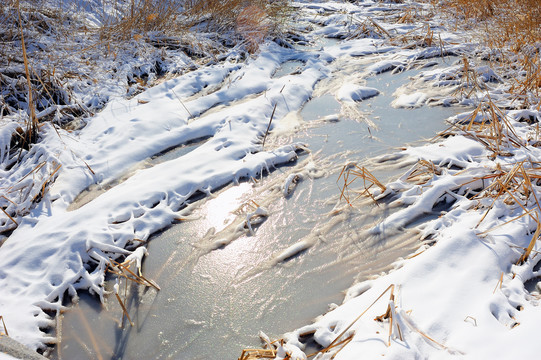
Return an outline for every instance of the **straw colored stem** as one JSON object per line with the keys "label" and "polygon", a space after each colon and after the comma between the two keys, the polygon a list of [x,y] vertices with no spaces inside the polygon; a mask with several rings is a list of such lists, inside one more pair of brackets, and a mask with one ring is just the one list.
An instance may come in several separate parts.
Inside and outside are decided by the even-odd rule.
{"label": "straw colored stem", "polygon": [[528,246],[523,254],[518,261],[519,265],[527,261],[532,251],[534,246],[538,239],[540,234],[541,234],[541,224],[538,219],[536,230]]}
{"label": "straw colored stem", "polygon": [[119,295],[115,293],[115,295],[123,311],[124,316],[125,315],[129,322],[132,327],[135,326],[133,322],[132,322],[128,312],[126,308]]}
{"label": "straw colored stem", "polygon": [[24,38],[20,8],[19,0],[17,0],[16,4],[17,8],[19,24],[19,28],[21,37],[21,44],[23,55],[24,66],[25,70],[28,87],[28,104],[30,112],[30,125],[26,135],[28,137],[26,142],[30,143],[32,136],[36,135],[37,129],[37,122],[34,104],[33,105],[32,91],[32,87],[29,68],[25,42]]}
{"label": "straw colored stem", "polygon": [[331,343],[326,349],[328,349],[332,348],[335,343],[357,322],[366,312],[384,296],[389,290],[394,291],[394,284],[392,284],[382,292],[374,302],[369,305],[358,317],[339,334]]}
{"label": "straw colored stem", "polygon": [[6,336],[9,336],[9,334],[2,315],[1,317],[0,315],[0,320],[2,321],[3,329],[4,327],[4,332]]}
{"label": "straw colored stem", "polygon": [[266,140],[268,134],[272,123],[276,108],[277,108],[277,103],[275,103],[272,113],[270,118],[269,123],[264,136],[262,144],[262,148],[264,148],[264,147]]}

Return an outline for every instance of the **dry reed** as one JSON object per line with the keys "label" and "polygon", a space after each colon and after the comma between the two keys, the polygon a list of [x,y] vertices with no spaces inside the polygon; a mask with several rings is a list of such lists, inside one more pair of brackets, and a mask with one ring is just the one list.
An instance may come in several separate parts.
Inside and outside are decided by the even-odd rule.
{"label": "dry reed", "polygon": [[9,334],[6,326],[4,320],[3,316],[0,315],[0,320],[2,321],[3,331],[4,332],[0,332],[0,336],[9,336]]}
{"label": "dry reed", "polygon": [[[389,293],[388,305],[385,313],[373,319],[375,321],[382,322],[389,321],[389,328],[387,346],[391,345],[392,336],[404,342],[404,330],[400,325],[401,323],[406,326],[410,330],[417,333],[430,342],[445,350],[449,350],[446,346],[437,341],[416,327],[412,321],[405,314],[396,312],[395,297],[395,285],[391,284],[347,326],[342,330],[328,346],[307,356],[308,359],[313,358],[319,358],[325,356],[324,354],[330,354],[324,358],[334,359],[337,354],[353,339],[354,333],[351,329],[371,308],[383,298],[385,294]],[[238,360],[275,359],[276,353],[272,345],[279,342],[283,343],[282,339],[266,344],[270,349],[244,349]],[[397,317],[400,317],[400,322]]]}
{"label": "dry reed", "polygon": [[477,38],[490,50],[489,60],[499,64],[513,79],[514,84],[509,91],[519,99],[527,101],[524,97],[528,91],[535,93],[538,98],[541,85],[540,55],[537,48],[541,40],[541,2],[537,0],[431,0],[437,7],[438,11],[455,20],[456,25],[476,34]]}
{"label": "dry reed", "polygon": [[[368,196],[377,204],[376,200],[370,191],[370,190],[375,184],[383,193],[386,189],[386,187],[378,181],[376,177],[368,171],[365,167],[360,166],[356,165],[345,165],[339,175],[337,182],[343,184],[339,187],[341,191],[340,200],[345,200],[351,207],[354,200],[362,196]],[[356,198],[352,200],[350,196],[350,186],[359,179],[362,180],[363,186],[363,191],[351,190],[351,191],[358,194]]]}
{"label": "dry reed", "polygon": [[[159,291],[160,287],[153,281],[143,276],[138,268],[139,274],[137,274],[130,269],[131,265],[135,264],[135,260],[130,260],[120,263],[114,260],[110,259],[107,270],[111,273],[117,276],[115,288],[115,296],[123,312],[122,321],[126,317],[133,328],[134,324],[129,315],[129,312],[126,305],[128,293],[128,282],[129,282],[148,287],[152,287]],[[122,297],[120,296],[119,291],[122,279],[124,279],[124,293]]]}
{"label": "dry reed", "polygon": [[21,44],[24,67],[28,86],[28,105],[30,113],[30,118],[28,122],[24,141],[28,144],[34,141],[37,135],[38,131],[38,126],[32,92],[32,86],[29,67],[27,54],[22,25],[20,6],[19,1],[17,0],[16,4],[18,17],[19,27],[21,39]]}
{"label": "dry reed", "polygon": [[436,175],[441,175],[442,171],[440,167],[436,165],[431,161],[420,159],[414,166],[406,175],[405,178],[406,181],[419,185],[425,184],[429,181]]}

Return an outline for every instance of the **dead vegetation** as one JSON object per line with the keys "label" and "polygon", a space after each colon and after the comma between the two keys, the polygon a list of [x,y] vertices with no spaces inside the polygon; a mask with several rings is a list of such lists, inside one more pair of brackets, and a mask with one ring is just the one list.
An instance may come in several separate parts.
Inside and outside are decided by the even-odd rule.
{"label": "dead vegetation", "polygon": [[9,334],[2,315],[1,317],[0,315],[0,319],[2,322],[3,331],[0,331],[0,336],[9,336]]}
{"label": "dead vegetation", "polygon": [[[374,185],[379,188],[382,193],[387,189],[383,184],[378,181],[377,178],[364,167],[356,164],[351,165],[345,165],[339,175],[337,182],[341,191],[340,200],[345,200],[349,206],[353,206],[352,202],[356,199],[363,196],[369,196],[377,205],[377,202],[370,190]],[[351,186],[356,182],[362,181],[363,190],[356,190]],[[357,195],[353,200],[350,193]]]}
{"label": "dead vegetation", "polygon": [[[10,0],[0,4],[0,46],[2,53],[0,60],[0,172],[0,243],[17,227],[20,217],[28,213],[44,195],[60,170],[60,165],[54,154],[47,154],[46,149],[32,150],[40,140],[40,133],[45,128],[52,130],[61,127],[69,131],[83,127],[88,118],[105,106],[112,96],[133,96],[154,84],[160,77],[192,70],[205,63],[222,61],[229,57],[233,60],[242,60],[257,50],[259,44],[265,39],[279,35],[291,11],[288,0],[275,1],[259,0],[248,3],[240,0],[218,1],[164,0],[108,0],[76,3],[39,0]],[[33,162],[29,157],[35,153],[41,154]],[[54,127],[45,127],[44,123],[53,123]]]}
{"label": "dead vegetation", "polygon": [[[146,287],[151,287],[159,291],[160,287],[152,280],[148,279],[142,274],[141,269],[140,259],[136,259],[128,257],[126,260],[120,263],[111,259],[107,271],[117,277],[116,278],[114,288],[114,294],[123,312],[121,327],[124,325],[124,316],[133,328],[134,324],[129,315],[128,309],[126,305],[129,294],[128,287],[128,283],[139,285]],[[131,269],[134,264],[135,266],[135,272]],[[121,288],[122,282],[124,283],[123,292]]]}
{"label": "dead vegetation", "polygon": [[43,198],[56,178],[61,167],[62,166],[53,160],[37,154],[38,159],[38,164],[29,171],[22,170],[16,172],[11,176],[4,178],[4,186],[0,186],[1,193],[0,198],[0,217],[0,245],[18,225],[21,218],[28,214],[33,207]]}
{"label": "dead vegetation", "polygon": [[541,85],[541,60],[539,50],[541,42],[541,3],[537,0],[441,0],[433,2],[442,12],[455,21],[456,26],[473,32],[476,39],[490,50],[484,58],[502,69],[507,75],[511,81],[510,93],[514,94],[516,101],[522,101],[524,106],[532,105],[527,97],[528,93],[532,93],[536,95],[533,105],[538,104]]}
{"label": "dead vegetation", "polygon": [[[452,352],[449,348],[434,339],[421,330],[416,326],[408,313],[400,310],[396,301],[395,292],[398,288],[393,284],[391,284],[347,326],[338,334],[330,344],[322,349],[310,354],[306,355],[306,359],[318,359],[327,353],[329,359],[334,359],[338,354],[348,343],[352,341],[355,334],[353,327],[368,311],[382,300],[386,294],[389,294],[386,310],[384,314],[375,317],[373,320],[383,324],[388,327],[387,346],[391,346],[391,339],[396,339],[404,343],[404,331],[410,331],[418,334],[431,344],[444,350]],[[292,359],[291,355],[282,348],[283,344],[283,339],[281,339],[270,342],[266,339],[262,339],[265,343],[264,349],[244,349],[238,360],[277,359],[277,352],[281,350],[286,355],[279,358],[285,360]],[[313,332],[306,334],[301,334],[301,337],[313,335]]]}
{"label": "dead vegetation", "polygon": [[[58,125],[67,126],[77,119],[91,114],[107,103],[107,96],[100,91],[100,83],[112,74],[111,79],[127,88],[117,90],[130,96],[152,84],[152,80],[170,71],[183,71],[167,65],[177,54],[183,53],[193,58],[203,58],[215,61],[226,56],[230,49],[235,47],[241,52],[254,52],[265,38],[279,34],[291,11],[287,0],[275,1],[259,0],[248,3],[238,0],[221,1],[139,0],[125,1],[121,0],[96,2],[91,4],[54,3],[43,0],[11,1],[0,6],[0,43],[3,55],[0,61],[0,114],[3,119],[22,118],[31,125],[32,131],[25,131],[26,144],[37,141],[38,123],[52,120]],[[129,69],[121,69],[123,58],[141,58]],[[97,94],[93,97],[87,97],[92,92]]]}
{"label": "dead vegetation", "polygon": [[458,20],[457,26],[466,26],[474,29],[479,27],[484,30],[483,34],[488,46],[496,49],[511,46],[515,51],[519,51],[523,47],[532,45],[541,40],[541,3],[536,0],[443,0],[436,2],[441,10]]}

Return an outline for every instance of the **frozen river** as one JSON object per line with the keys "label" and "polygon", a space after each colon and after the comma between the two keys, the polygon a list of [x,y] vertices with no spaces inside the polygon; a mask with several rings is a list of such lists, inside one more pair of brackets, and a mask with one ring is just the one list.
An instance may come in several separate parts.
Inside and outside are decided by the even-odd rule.
{"label": "frozen river", "polygon": [[[456,109],[426,106],[414,109],[392,107],[393,93],[421,70],[411,70],[395,74],[388,72],[367,77],[365,84],[382,92],[377,96],[357,103],[347,112],[329,91],[331,87],[376,61],[376,56],[370,60],[350,58],[328,78],[317,85],[314,98],[306,104],[300,114],[300,126],[269,137],[268,146],[293,141],[305,143],[307,151],[301,152],[295,162],[277,168],[254,182],[225,186],[211,197],[194,200],[191,218],[152,236],[148,246],[150,255],[144,261],[143,269],[145,276],[157,282],[162,290],[129,287],[128,308],[135,326],[119,327],[122,310],[112,295],[103,308],[96,298],[82,294],[80,302],[63,314],[60,328],[61,338],[54,359],[236,359],[243,348],[260,346],[258,332],[263,331],[272,338],[311,322],[313,318],[327,311],[332,303],[341,303],[345,292],[352,284],[385,270],[398,258],[408,256],[419,245],[416,233],[409,229],[376,236],[368,234],[366,229],[395,210],[382,203],[377,206],[368,200],[352,209],[339,199],[340,189],[337,181],[343,165],[349,162],[365,163],[383,183],[405,170],[381,165],[371,159],[391,152],[398,147],[432,137],[446,126],[443,120],[456,113]],[[253,202],[265,208],[270,215],[254,228],[254,234],[235,235],[234,228],[245,219],[238,213],[240,208],[254,206]],[[283,196],[283,184],[291,174],[301,174],[297,185],[288,196]],[[292,73],[302,62],[285,62],[274,77]],[[302,240],[307,244],[302,251],[285,256],[281,252]],[[162,156],[181,156],[190,148],[184,148]],[[224,246],[215,246],[219,237],[233,239]],[[452,60],[441,58],[436,66],[446,65]]]}

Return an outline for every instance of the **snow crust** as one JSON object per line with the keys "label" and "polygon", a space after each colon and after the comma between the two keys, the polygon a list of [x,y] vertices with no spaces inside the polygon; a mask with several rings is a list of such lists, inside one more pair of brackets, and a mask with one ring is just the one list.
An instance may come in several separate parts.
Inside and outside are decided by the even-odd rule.
{"label": "snow crust", "polygon": [[379,95],[379,90],[369,87],[361,86],[354,84],[344,84],[338,91],[337,96],[338,101],[351,102],[355,102],[364,100]]}

